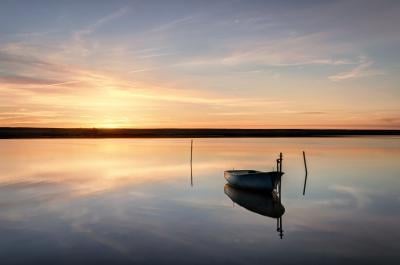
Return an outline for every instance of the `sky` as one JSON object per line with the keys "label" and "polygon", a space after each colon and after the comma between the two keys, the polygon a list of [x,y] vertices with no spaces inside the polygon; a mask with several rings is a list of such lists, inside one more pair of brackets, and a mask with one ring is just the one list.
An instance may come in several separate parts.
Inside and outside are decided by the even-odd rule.
{"label": "sky", "polygon": [[208,1],[138,1],[44,1],[0,0],[0,126],[23,127],[173,128],[353,128],[400,129],[400,1],[347,0],[343,1],[242,1],[238,0]]}

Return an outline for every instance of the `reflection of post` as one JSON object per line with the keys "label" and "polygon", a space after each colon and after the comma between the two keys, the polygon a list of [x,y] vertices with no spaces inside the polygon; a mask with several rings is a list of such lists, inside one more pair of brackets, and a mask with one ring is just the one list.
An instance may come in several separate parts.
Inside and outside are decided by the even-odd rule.
{"label": "reflection of post", "polygon": [[281,239],[283,238],[283,227],[282,216],[276,219],[277,221],[277,232],[278,232]]}
{"label": "reflection of post", "polygon": [[308,172],[305,153],[303,150],[303,157],[305,169],[305,177],[304,182],[303,193],[303,197],[305,194],[306,186],[308,174]]}
{"label": "reflection of post", "polygon": [[279,218],[276,218],[277,224],[277,232],[280,232],[280,227],[278,226],[280,226],[279,222]]}
{"label": "reflection of post", "polygon": [[192,167],[193,151],[193,138],[191,141],[191,156],[190,160],[191,174],[191,185],[193,188],[193,174]]}
{"label": "reflection of post", "polygon": [[[282,219],[282,215],[279,219],[278,217],[279,227],[279,235],[282,240],[283,236]],[[283,156],[281,151],[280,153],[279,158],[279,172],[282,173]],[[282,175],[279,184],[279,201],[281,204],[282,192],[281,185],[282,181]]]}
{"label": "reflection of post", "polygon": [[[282,153],[280,153],[279,158],[279,172],[282,173]],[[282,177],[281,175],[279,182],[279,200],[281,203],[281,195],[282,197],[281,189]]]}

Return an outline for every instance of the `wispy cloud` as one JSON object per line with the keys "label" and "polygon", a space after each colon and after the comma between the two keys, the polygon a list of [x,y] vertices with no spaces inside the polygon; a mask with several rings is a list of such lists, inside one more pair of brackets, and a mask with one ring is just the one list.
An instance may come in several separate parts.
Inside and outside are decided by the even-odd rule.
{"label": "wispy cloud", "polygon": [[174,29],[177,27],[193,22],[195,18],[199,16],[200,15],[190,15],[192,16],[187,16],[170,21],[156,27],[149,31],[153,33],[162,32]]}
{"label": "wispy cloud", "polygon": [[82,39],[84,36],[92,34],[93,32],[102,26],[116,19],[121,17],[126,14],[129,10],[130,9],[125,7],[117,10],[105,16],[100,18],[92,24],[86,27],[75,32],[74,33],[74,38],[78,40]]}
{"label": "wispy cloud", "polygon": [[228,45],[224,52],[217,55],[210,56],[210,55],[194,57],[180,62],[181,65],[197,67],[202,66],[218,66],[231,67],[251,65],[255,65],[267,67],[291,67],[317,65],[337,66],[357,64],[357,61],[337,55],[345,49],[335,44],[329,43],[328,36],[324,33],[316,33],[314,34],[308,34],[300,36],[286,36],[271,40],[262,38],[253,40],[253,42],[240,42]]}
{"label": "wispy cloud", "polygon": [[374,63],[373,61],[365,57],[361,57],[358,65],[352,69],[348,71],[329,76],[330,81],[341,81],[360,78],[363,77],[371,76],[380,75],[384,74],[384,72],[380,70],[375,69],[372,67]]}
{"label": "wispy cloud", "polygon": [[160,68],[152,67],[154,68],[146,68],[136,69],[128,72],[131,73],[139,73],[152,71]]}
{"label": "wispy cloud", "polygon": [[[71,98],[82,96],[82,93],[87,94],[95,93],[102,97],[107,97],[110,92],[117,101],[116,105],[121,104],[129,98],[131,99],[144,100],[155,102],[171,102],[185,104],[191,104],[207,106],[234,107],[259,107],[263,106],[281,104],[282,101],[273,100],[256,97],[241,98],[229,97],[220,93],[199,92],[194,89],[174,89],[164,85],[159,85],[155,86],[145,82],[132,82],[129,80],[121,78],[111,74],[103,73],[73,65],[66,66],[59,62],[52,62],[31,56],[27,57],[19,55],[0,53],[5,58],[7,58],[8,63],[13,62],[24,66],[28,71],[41,73],[37,76],[27,75],[16,75],[0,73],[0,84],[9,89],[24,91],[28,91],[45,97],[48,94],[63,94]],[[128,73],[137,73],[154,70],[158,68],[142,68],[134,70]],[[53,69],[64,69],[61,71],[53,71]],[[107,101],[103,98],[97,102]]]}
{"label": "wispy cloud", "polygon": [[13,84],[22,85],[26,84],[39,85],[51,85],[64,83],[68,83],[69,82],[63,81],[54,80],[43,78],[39,78],[27,76],[17,75],[7,75],[5,76],[0,73],[0,83],[4,85],[5,84]]}

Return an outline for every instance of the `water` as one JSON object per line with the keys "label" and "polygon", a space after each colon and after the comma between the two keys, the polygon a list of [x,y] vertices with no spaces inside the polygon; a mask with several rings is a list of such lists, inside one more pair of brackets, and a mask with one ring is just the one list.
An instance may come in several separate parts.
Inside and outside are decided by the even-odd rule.
{"label": "water", "polygon": [[[4,140],[0,141],[1,158],[0,167],[0,256],[1,264],[182,264],[339,264],[395,264],[400,258],[400,145],[400,138],[388,137],[363,138],[194,139],[193,149],[192,178],[190,164],[190,139],[149,139]],[[224,192],[223,170],[235,168],[272,170],[279,152],[284,152],[282,192],[282,201],[285,211],[282,217],[283,239],[277,230],[277,219],[252,212],[233,202]],[[305,196],[302,195],[304,180],[302,150],[306,151],[309,172]]]}

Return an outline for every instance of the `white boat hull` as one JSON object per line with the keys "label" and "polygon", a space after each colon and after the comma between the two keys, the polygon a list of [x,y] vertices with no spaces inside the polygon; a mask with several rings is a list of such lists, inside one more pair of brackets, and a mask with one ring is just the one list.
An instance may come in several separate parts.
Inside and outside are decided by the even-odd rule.
{"label": "white boat hull", "polygon": [[271,191],[275,189],[279,183],[283,174],[282,172],[275,172],[277,171],[270,172],[266,172],[251,170],[229,170],[224,172],[224,176],[227,181],[232,187],[242,189],[262,190],[266,190]]}

